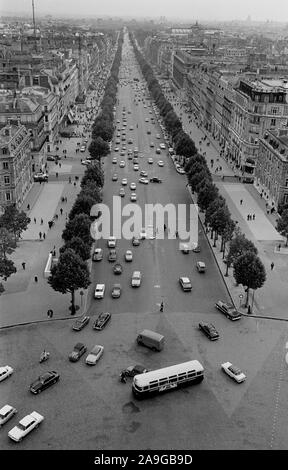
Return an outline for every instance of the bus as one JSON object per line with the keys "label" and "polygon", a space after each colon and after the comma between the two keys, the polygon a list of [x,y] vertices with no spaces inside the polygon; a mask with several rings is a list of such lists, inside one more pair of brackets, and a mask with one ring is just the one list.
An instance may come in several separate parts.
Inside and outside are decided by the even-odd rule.
{"label": "bus", "polygon": [[132,391],[135,397],[139,399],[151,396],[167,391],[174,390],[181,387],[199,383],[204,379],[204,369],[200,362],[196,360],[186,362],[141,374],[136,375],[133,380],[132,387]]}

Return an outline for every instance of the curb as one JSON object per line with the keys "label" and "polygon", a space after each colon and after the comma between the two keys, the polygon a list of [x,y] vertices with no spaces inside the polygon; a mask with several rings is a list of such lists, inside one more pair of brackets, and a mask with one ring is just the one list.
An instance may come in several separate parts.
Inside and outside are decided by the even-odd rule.
{"label": "curb", "polygon": [[49,323],[54,321],[58,321],[69,320],[79,318],[83,316],[83,314],[79,315],[75,315],[67,317],[64,317],[52,319],[35,320],[27,322],[21,323],[12,324],[10,325],[0,326],[0,331],[5,329],[30,325],[32,324],[45,323]]}

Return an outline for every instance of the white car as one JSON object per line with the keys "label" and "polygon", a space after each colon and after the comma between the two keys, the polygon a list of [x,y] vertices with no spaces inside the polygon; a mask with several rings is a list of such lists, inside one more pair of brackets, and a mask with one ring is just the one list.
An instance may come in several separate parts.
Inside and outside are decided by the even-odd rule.
{"label": "white car", "polygon": [[125,254],[125,261],[128,262],[132,261],[133,259],[133,254],[131,250],[127,250]]}
{"label": "white car", "polygon": [[80,148],[80,152],[85,152],[86,148],[86,146],[81,146]]}
{"label": "white car", "polygon": [[105,284],[97,284],[95,290],[94,294],[94,298],[97,299],[104,298],[105,290]]}
{"label": "white car", "polygon": [[8,432],[8,436],[14,441],[16,442],[20,442],[23,438],[35,428],[37,428],[39,425],[44,419],[44,417],[34,410],[31,414],[27,415],[20,421],[18,425],[13,428]]}
{"label": "white car", "polygon": [[132,275],[131,284],[132,287],[140,287],[141,281],[141,272],[139,271],[134,271]]}
{"label": "white car", "polygon": [[159,149],[165,149],[166,147],[164,143],[160,143],[159,147],[161,148]]}
{"label": "white car", "polygon": [[156,138],[159,139],[160,139],[160,134],[156,134]]}
{"label": "white car", "polygon": [[86,159],[88,160],[83,160],[82,159],[81,164],[87,166],[91,164],[91,160],[90,160]]}
{"label": "white car", "polygon": [[117,158],[115,157],[113,157],[112,162],[113,164],[117,164]]}
{"label": "white car", "polygon": [[124,168],[126,164],[125,165],[125,161],[122,160],[122,162],[121,160],[119,166],[122,168]]}
{"label": "white car", "polygon": [[116,246],[116,237],[114,236],[110,236],[107,241],[107,244],[108,248],[115,248]]}
{"label": "white car", "polygon": [[0,382],[4,380],[10,376],[11,376],[14,371],[13,368],[7,365],[5,366],[0,367]]}
{"label": "white car", "polygon": [[234,366],[229,362],[227,362],[222,364],[221,365],[221,369],[228,375],[232,378],[238,383],[241,383],[245,381],[246,379],[246,375],[238,368]]}
{"label": "white car", "polygon": [[140,239],[145,239],[147,238],[147,234],[145,228],[141,228],[139,236]]}
{"label": "white car", "polygon": [[131,193],[130,198],[131,202],[136,202],[137,201],[137,197],[136,193]]}
{"label": "white car", "polygon": [[100,345],[95,345],[91,351],[88,355],[85,361],[87,365],[95,365],[102,355],[104,350],[104,347]]}
{"label": "white car", "polygon": [[148,160],[148,164],[153,164],[153,158],[149,158]]}
{"label": "white car", "polygon": [[0,409],[0,427],[3,425],[17,413],[17,409],[7,404]]}
{"label": "white car", "polygon": [[116,152],[118,152],[119,151],[119,147],[115,147],[114,150]]}
{"label": "white car", "polygon": [[130,185],[130,189],[132,190],[136,190],[136,183],[132,182]]}
{"label": "white car", "polygon": [[123,178],[121,184],[124,186],[126,186],[128,182],[126,178]]}
{"label": "white car", "polygon": [[138,164],[134,164],[133,168],[135,172],[136,171],[139,171],[139,165]]}
{"label": "white car", "polygon": [[160,161],[159,159],[158,164],[159,167],[163,167],[164,165],[164,163],[161,159]]}

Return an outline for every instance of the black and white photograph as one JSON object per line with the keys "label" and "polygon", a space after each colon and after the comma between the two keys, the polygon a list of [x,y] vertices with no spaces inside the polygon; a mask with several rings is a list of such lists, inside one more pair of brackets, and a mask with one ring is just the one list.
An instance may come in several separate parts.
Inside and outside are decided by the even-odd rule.
{"label": "black and white photograph", "polygon": [[123,468],[135,465],[200,465],[208,451],[218,451],[225,460],[225,451],[279,451],[288,450],[288,21],[288,1],[255,0],[145,0],[0,0],[0,449],[21,458],[19,450],[44,452],[49,460],[49,451],[64,451],[72,466],[72,451],[85,451],[90,464]]}

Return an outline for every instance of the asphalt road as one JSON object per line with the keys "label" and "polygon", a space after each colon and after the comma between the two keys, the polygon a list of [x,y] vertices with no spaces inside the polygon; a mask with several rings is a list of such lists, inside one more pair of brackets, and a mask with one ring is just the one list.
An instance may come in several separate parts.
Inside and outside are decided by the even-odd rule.
{"label": "asphalt road", "polygon": [[[178,249],[176,240],[142,240],[140,247],[133,247],[128,240],[117,240],[117,252],[125,271],[119,276],[113,275],[113,264],[107,261],[108,250],[104,241],[98,242],[104,251],[104,260],[92,264],[92,283],[89,291],[87,309],[91,317],[90,324],[78,333],[71,330],[73,320],[63,321],[8,330],[1,333],[0,354],[2,363],[12,365],[15,371],[13,376],[0,384],[2,404],[8,403],[18,408],[18,414],[0,430],[0,448],[5,449],[197,449],[287,449],[287,365],[285,361],[287,334],[286,325],[244,318],[237,322],[230,322],[213,307],[217,299],[228,300],[225,288],[204,235],[200,230],[199,238],[202,251],[198,254],[183,255]],[[177,174],[165,152],[158,156],[148,145],[152,139],[156,145],[156,133],[160,133],[160,128],[150,122],[151,136],[147,135],[146,117],[151,116],[142,103],[134,107],[131,83],[120,87],[116,119],[121,119],[123,105],[132,112],[127,115],[128,128],[138,122],[139,127],[127,133],[145,156],[139,159],[141,168],[161,177],[165,183],[142,185],[138,183],[138,172],[134,172],[128,159],[124,169],[119,168],[119,155],[117,169],[120,181],[113,183],[111,178],[116,166],[111,163],[113,154],[105,160],[105,173],[104,202],[111,204],[113,194],[118,194],[121,178],[126,177],[137,184],[138,203],[143,207],[145,203],[190,203],[184,177]],[[197,358],[205,367],[205,379],[201,384],[139,402],[132,397],[130,380],[125,385],[119,382],[119,372],[128,365],[142,364],[151,369],[186,361]],[[20,444],[11,443],[6,434],[23,416],[34,410],[44,415],[46,420]],[[89,351],[96,343],[104,346],[104,355],[95,367],[86,366],[82,357],[78,363],[70,363],[67,356],[77,341],[85,342]],[[57,370],[61,375],[60,382],[38,396],[30,395],[28,385],[44,370]],[[145,327],[164,334],[166,341],[163,351],[156,353],[136,344],[136,335]],[[220,365],[227,360],[239,366],[247,375],[247,381],[239,386],[221,372]],[[211,342],[197,329],[199,321],[213,322],[220,334],[219,341]],[[111,321],[102,332],[92,331],[91,324],[100,311],[111,311]],[[178,283],[179,275],[189,275],[193,286],[192,294],[182,292]],[[143,276],[142,284],[137,290],[130,287],[131,271],[139,269]],[[107,284],[104,300],[94,300],[93,295],[96,282]],[[112,284],[120,281],[123,288],[122,298],[113,300],[110,295]],[[37,360],[43,347],[51,353],[50,361],[40,365]],[[206,262],[207,270],[204,275],[198,274],[194,266],[198,258]],[[136,73],[129,64],[121,69],[121,76],[133,77]],[[125,263],[123,256],[127,249],[133,249],[134,258],[132,264]],[[124,44],[123,65],[131,60]],[[154,161],[152,170],[146,160],[152,153]],[[162,169],[154,163],[161,158],[165,164]],[[159,313],[159,303],[164,300],[164,313]],[[124,202],[128,202],[131,190],[127,188]]]}

